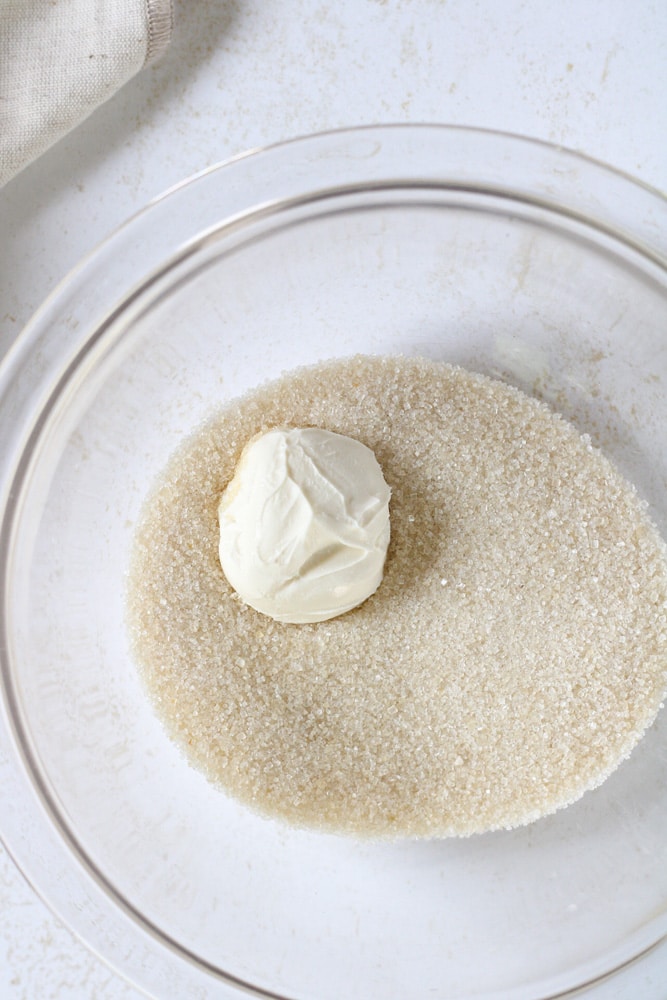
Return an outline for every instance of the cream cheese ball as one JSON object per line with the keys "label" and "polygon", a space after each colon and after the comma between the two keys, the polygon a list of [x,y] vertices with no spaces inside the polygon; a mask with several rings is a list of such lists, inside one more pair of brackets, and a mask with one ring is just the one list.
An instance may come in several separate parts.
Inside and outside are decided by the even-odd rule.
{"label": "cream cheese ball", "polygon": [[243,450],[234,475],[223,493],[218,510],[220,532],[219,559],[228,582],[247,605],[279,622],[299,624],[326,621],[360,605],[380,587],[390,535],[389,505],[390,491],[373,451],[356,439],[315,427],[301,428],[276,428],[254,437]]}

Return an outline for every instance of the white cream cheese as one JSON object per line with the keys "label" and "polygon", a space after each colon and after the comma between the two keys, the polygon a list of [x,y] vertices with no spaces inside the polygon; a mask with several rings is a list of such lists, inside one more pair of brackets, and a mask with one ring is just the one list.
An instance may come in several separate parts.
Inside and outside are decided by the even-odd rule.
{"label": "white cream cheese", "polygon": [[222,496],[218,512],[220,528],[220,561],[227,580],[246,604],[280,622],[301,623],[322,621],[342,614],[364,602],[380,585],[390,535],[389,508],[390,492],[373,452],[357,440],[318,428],[291,429],[277,428],[253,438],[242,452],[235,474]]}

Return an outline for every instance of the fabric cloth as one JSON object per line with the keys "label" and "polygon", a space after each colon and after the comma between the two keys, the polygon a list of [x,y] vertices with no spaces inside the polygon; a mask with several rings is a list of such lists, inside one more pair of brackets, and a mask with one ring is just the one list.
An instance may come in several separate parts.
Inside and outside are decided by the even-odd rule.
{"label": "fabric cloth", "polygon": [[0,0],[0,186],[86,117],[143,67],[160,56],[169,43],[173,24],[172,0]]}

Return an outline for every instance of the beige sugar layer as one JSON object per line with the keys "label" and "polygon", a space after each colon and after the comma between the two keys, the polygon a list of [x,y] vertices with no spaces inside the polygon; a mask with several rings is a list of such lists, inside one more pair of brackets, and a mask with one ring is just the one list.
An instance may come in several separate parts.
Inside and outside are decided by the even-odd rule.
{"label": "beige sugar layer", "polygon": [[[520,826],[568,805],[602,782],[631,751],[655,717],[667,686],[667,561],[665,547],[635,490],[591,443],[548,407],[499,381],[426,359],[362,356],[296,370],[228,405],[183,443],[147,499],[136,534],[127,597],[128,622],[136,661],[158,715],[189,761],[222,790],[262,813],[297,825],[365,837],[443,837]],[[330,620],[303,624],[281,623],[245,604],[228,583],[219,561],[219,502],[250,439],[275,427],[317,427],[358,440],[373,451],[390,491],[390,540],[381,584],[360,606]]]}

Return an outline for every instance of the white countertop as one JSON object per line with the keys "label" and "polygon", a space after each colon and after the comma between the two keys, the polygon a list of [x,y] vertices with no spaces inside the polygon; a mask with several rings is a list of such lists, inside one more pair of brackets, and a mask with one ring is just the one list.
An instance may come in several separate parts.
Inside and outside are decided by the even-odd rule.
{"label": "white countertop", "polygon": [[[0,357],[40,303],[80,257],[151,198],[188,175],[243,150],[293,136],[334,127],[377,122],[438,122],[481,126],[530,135],[583,151],[664,190],[667,186],[667,7],[662,0],[532,0],[244,0],[176,0],[176,27],[170,50],[160,63],[138,75],[82,125],[0,191]],[[5,853],[0,852],[0,1000],[130,1000],[139,996],[75,941],[24,882]],[[667,996],[667,950],[665,946],[612,981],[584,995],[597,1000],[665,1000]]]}

